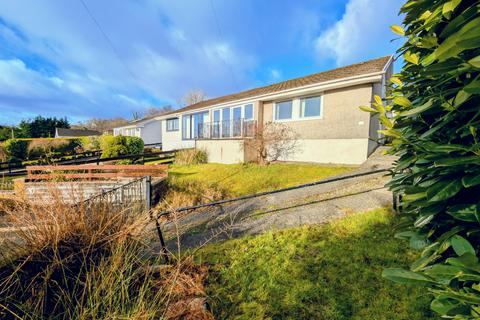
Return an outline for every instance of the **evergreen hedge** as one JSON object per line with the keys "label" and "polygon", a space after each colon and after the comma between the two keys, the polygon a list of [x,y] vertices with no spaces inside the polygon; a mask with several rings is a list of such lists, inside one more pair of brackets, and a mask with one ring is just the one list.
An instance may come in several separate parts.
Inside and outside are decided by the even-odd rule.
{"label": "evergreen hedge", "polygon": [[[403,283],[427,285],[434,298],[430,307],[444,318],[467,319],[480,319],[480,264],[478,260],[480,240],[480,68],[480,1],[464,0],[410,0],[400,9],[404,16],[403,27],[393,25],[392,30],[407,39],[398,53],[404,57],[405,63],[401,71],[391,79],[392,95],[385,106],[377,97],[371,108],[362,108],[379,114],[386,129],[381,132],[392,139],[391,153],[400,156],[392,172],[392,179],[389,185],[393,192],[404,195],[401,201],[403,220],[397,237],[408,240],[412,247],[422,251],[420,258],[412,264],[410,270],[388,269],[383,272],[384,277]],[[394,115],[391,121],[387,116],[391,111]]]}

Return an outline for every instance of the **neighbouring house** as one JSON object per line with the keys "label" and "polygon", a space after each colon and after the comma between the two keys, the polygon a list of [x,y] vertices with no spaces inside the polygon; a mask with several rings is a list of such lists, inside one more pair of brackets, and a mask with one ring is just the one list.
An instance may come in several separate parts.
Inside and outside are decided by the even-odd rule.
{"label": "neighbouring house", "polygon": [[55,131],[55,138],[70,138],[83,137],[96,136],[100,136],[101,132],[85,129],[72,129],[60,128],[56,128]]}
{"label": "neighbouring house", "polygon": [[115,136],[119,135],[141,137],[145,144],[146,145],[162,144],[162,136],[161,121],[153,117],[146,118],[129,122],[127,125],[120,127],[114,128],[113,133]]}
{"label": "neighbouring house", "polygon": [[322,163],[359,164],[365,161],[378,145],[380,124],[377,116],[372,115],[359,109],[360,105],[370,105],[375,94],[385,98],[386,83],[393,71],[393,55],[368,61],[244,91],[196,103],[154,118],[162,132],[156,136],[162,143],[162,149],[166,151],[185,148],[201,148],[207,151],[210,162],[229,163],[247,162],[255,159],[256,155],[243,146],[245,140],[252,136],[254,131],[270,122],[281,122],[290,127],[297,133],[298,139],[297,147],[294,153],[284,160]]}

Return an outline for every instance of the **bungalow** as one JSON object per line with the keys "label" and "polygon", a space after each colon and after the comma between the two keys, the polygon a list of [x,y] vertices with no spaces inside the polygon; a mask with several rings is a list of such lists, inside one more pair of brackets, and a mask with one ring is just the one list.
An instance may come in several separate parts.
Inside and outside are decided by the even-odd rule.
{"label": "bungalow", "polygon": [[162,138],[161,121],[156,119],[153,117],[146,118],[129,122],[127,125],[120,127],[114,128],[114,135],[133,136],[142,138],[146,145],[161,144]]}
{"label": "bungalow", "polygon": [[359,105],[370,105],[374,95],[385,97],[386,82],[392,74],[393,66],[393,56],[388,56],[368,61],[240,92],[203,101],[154,118],[165,125],[160,125],[163,151],[186,148],[201,148],[207,151],[210,162],[229,163],[247,162],[255,159],[255,155],[243,145],[245,140],[252,136],[252,131],[262,127],[269,122],[282,122],[297,133],[298,143],[294,153],[282,160],[324,163],[351,164],[361,164],[377,148],[379,135],[377,131],[380,127],[378,117],[358,109]]}

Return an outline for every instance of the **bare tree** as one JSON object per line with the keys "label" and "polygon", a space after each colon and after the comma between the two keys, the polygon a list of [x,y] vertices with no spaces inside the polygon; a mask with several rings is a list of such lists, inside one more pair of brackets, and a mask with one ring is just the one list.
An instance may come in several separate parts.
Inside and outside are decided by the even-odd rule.
{"label": "bare tree", "polygon": [[168,112],[172,111],[173,109],[171,105],[165,105],[167,106],[157,107],[150,107],[144,111],[138,111],[132,112],[132,116],[133,120],[137,120],[144,119],[144,118],[158,116]]}
{"label": "bare tree", "polygon": [[171,112],[173,109],[171,105],[164,105],[166,106],[158,107],[151,107],[146,110],[143,114],[143,117],[148,117],[161,115],[168,112]]}
{"label": "bare tree", "polygon": [[186,106],[194,104],[205,100],[205,93],[201,90],[191,90],[187,92],[186,92],[184,96],[180,99],[179,104],[182,106]]}
{"label": "bare tree", "polygon": [[267,122],[264,126],[257,129],[252,138],[245,138],[243,146],[244,150],[249,150],[255,153],[258,163],[262,165],[266,165],[274,161],[287,158],[297,150],[298,146],[298,135],[293,129],[284,123],[272,122]]}

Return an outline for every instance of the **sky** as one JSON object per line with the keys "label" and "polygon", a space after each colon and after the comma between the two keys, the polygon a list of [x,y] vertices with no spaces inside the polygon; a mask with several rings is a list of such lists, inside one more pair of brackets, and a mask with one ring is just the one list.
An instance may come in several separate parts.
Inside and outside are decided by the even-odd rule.
{"label": "sky", "polygon": [[389,25],[401,23],[398,12],[403,1],[393,0],[126,0],[0,0],[0,124],[11,124],[40,115],[45,116],[67,117],[72,124],[92,118],[131,117],[133,113],[152,107],[171,105],[176,108],[181,97],[190,90],[202,90],[210,98],[232,93],[394,53],[401,44],[389,30]]}

